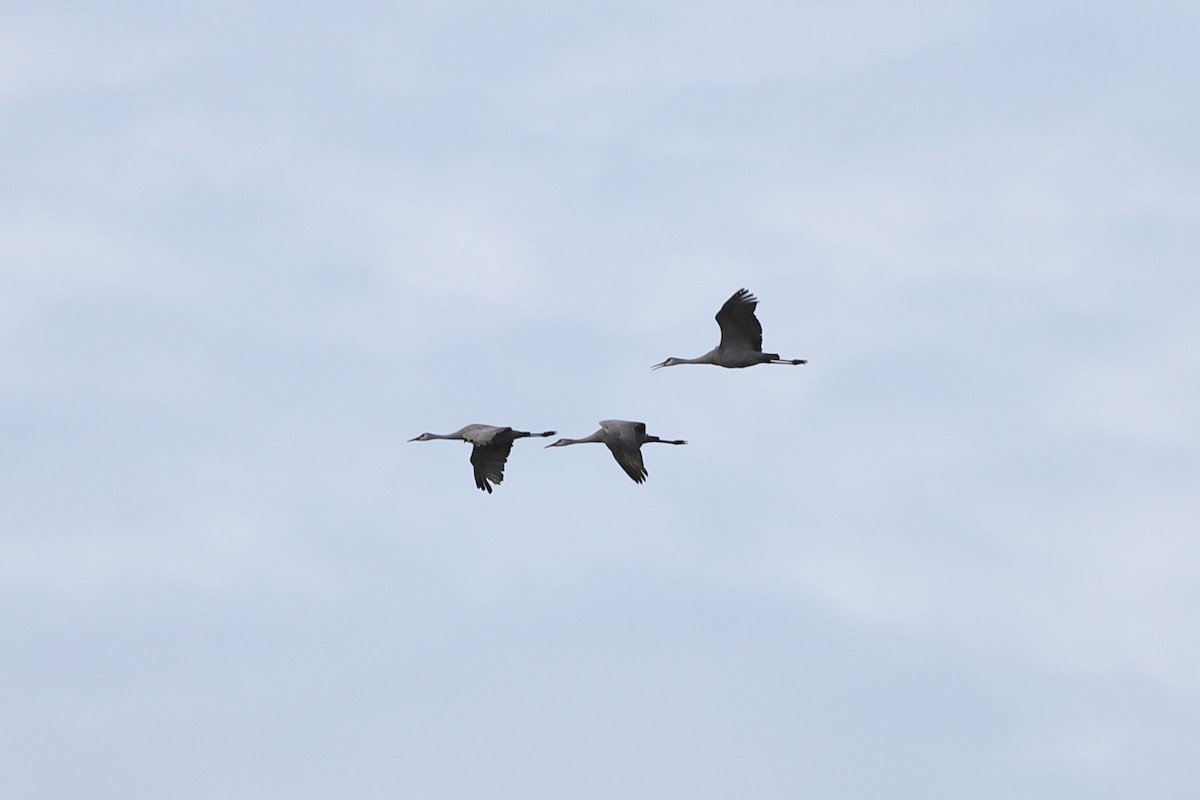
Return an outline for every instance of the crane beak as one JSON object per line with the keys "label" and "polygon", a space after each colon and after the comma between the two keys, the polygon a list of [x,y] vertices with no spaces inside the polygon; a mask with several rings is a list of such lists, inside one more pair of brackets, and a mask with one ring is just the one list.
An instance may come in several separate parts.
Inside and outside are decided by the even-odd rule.
{"label": "crane beak", "polygon": [[418,441],[420,437],[419,436],[411,439],[407,440],[409,442]]}
{"label": "crane beak", "polygon": [[662,362],[654,365],[652,365],[651,369],[654,370],[661,368],[667,365],[666,361]]}

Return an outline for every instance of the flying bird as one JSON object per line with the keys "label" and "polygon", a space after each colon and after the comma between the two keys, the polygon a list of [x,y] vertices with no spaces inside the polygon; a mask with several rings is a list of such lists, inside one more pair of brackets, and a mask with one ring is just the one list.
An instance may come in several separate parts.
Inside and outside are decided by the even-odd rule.
{"label": "flying bird", "polygon": [[503,480],[503,472],[509,454],[516,439],[528,437],[551,437],[557,432],[551,431],[536,433],[516,431],[509,427],[501,427],[478,424],[470,424],[455,432],[447,434],[424,433],[407,441],[427,441],[439,439],[465,441],[473,445],[470,461],[472,465],[477,488],[490,493],[494,490],[491,484],[500,484]]}
{"label": "flying bird", "polygon": [[636,483],[642,484],[649,474],[644,465],[640,448],[644,443],[663,443],[675,445],[683,445],[688,443],[684,440],[666,440],[646,433],[645,423],[620,420],[602,420],[598,431],[583,439],[562,438],[546,447],[556,447],[582,443],[600,442],[606,445],[619,465]]}
{"label": "flying bird", "polygon": [[672,357],[651,367],[654,369],[682,364],[711,364],[727,368],[742,368],[764,363],[797,365],[808,363],[802,359],[781,359],[778,353],[763,353],[762,348],[762,327],[754,312],[758,299],[744,288],[734,293],[714,316],[721,330],[721,338],[718,346],[702,356],[693,359]]}

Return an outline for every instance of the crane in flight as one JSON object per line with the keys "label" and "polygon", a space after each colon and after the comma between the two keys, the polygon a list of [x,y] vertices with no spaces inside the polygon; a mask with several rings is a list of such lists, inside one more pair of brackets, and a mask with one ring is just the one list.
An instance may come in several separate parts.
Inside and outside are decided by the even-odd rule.
{"label": "crane in flight", "polygon": [[580,439],[562,438],[545,447],[556,447],[582,443],[600,442],[606,445],[619,465],[636,483],[641,484],[647,479],[648,472],[644,465],[641,450],[642,445],[648,443],[662,443],[676,445],[686,445],[686,440],[666,440],[646,433],[645,423],[621,420],[604,420],[599,423],[600,429],[588,437]]}
{"label": "crane in flight", "polygon": [[778,353],[763,353],[762,348],[762,327],[754,312],[759,300],[744,288],[734,293],[723,305],[715,317],[721,331],[721,338],[718,346],[702,356],[693,359],[672,357],[651,367],[655,369],[682,364],[710,364],[728,368],[742,368],[764,363],[797,365],[808,363],[802,359],[781,359]]}
{"label": "crane in flight", "polygon": [[473,445],[470,461],[472,465],[477,488],[489,493],[493,491],[492,484],[502,484],[504,467],[515,440],[527,437],[552,437],[557,431],[550,431],[535,433],[514,430],[509,427],[502,427],[479,424],[470,424],[450,434],[423,433],[407,441],[458,440],[468,442]]}

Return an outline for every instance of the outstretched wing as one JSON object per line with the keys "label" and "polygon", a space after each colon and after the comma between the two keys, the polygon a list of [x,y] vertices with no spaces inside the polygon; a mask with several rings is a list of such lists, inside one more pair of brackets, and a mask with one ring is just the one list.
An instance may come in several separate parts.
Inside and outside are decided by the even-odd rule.
{"label": "outstretched wing", "polygon": [[491,484],[500,484],[503,480],[503,471],[514,442],[510,439],[483,445],[475,445],[472,449],[470,461],[474,469],[474,475],[477,487],[489,493],[493,491]]}
{"label": "outstretched wing", "polygon": [[619,465],[635,482],[640,484],[644,482],[648,476],[648,472],[644,466],[640,448],[628,446],[622,441],[615,441],[606,440],[605,442]]}
{"label": "outstretched wing", "polygon": [[604,442],[621,468],[637,483],[641,484],[646,480],[648,473],[643,462],[640,446],[645,437],[645,423],[616,420],[603,420],[600,425],[605,432]]}
{"label": "outstretched wing", "polygon": [[757,298],[744,288],[739,290],[727,300],[715,316],[721,330],[720,350],[752,350],[758,352],[762,352],[762,327],[755,314]]}

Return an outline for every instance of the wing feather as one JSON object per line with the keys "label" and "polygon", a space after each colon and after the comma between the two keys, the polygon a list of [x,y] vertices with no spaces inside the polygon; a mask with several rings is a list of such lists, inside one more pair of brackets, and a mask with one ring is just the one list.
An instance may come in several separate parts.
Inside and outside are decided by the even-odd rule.
{"label": "wing feather", "polygon": [[475,445],[472,449],[470,461],[474,469],[474,475],[477,487],[489,493],[493,492],[491,484],[502,484],[506,462],[513,445],[513,440],[509,439],[499,441],[484,445]]}
{"label": "wing feather", "polygon": [[621,468],[637,483],[643,483],[648,475],[640,450],[640,445],[645,439],[645,424],[641,422],[634,422],[623,420],[604,420],[600,423],[605,435],[604,442]]}
{"label": "wing feather", "polygon": [[631,446],[625,439],[615,440],[606,438],[605,443],[617,462],[630,478],[639,484],[643,483],[648,476],[648,472],[645,468],[639,446]]}
{"label": "wing feather", "polygon": [[723,350],[741,350],[750,349],[757,352],[762,352],[762,327],[754,312],[758,301],[753,294],[743,288],[734,293],[725,303],[715,316],[721,330],[721,338],[719,348]]}

